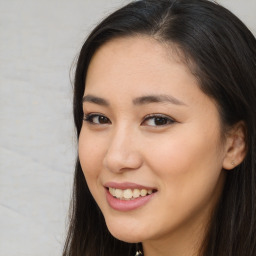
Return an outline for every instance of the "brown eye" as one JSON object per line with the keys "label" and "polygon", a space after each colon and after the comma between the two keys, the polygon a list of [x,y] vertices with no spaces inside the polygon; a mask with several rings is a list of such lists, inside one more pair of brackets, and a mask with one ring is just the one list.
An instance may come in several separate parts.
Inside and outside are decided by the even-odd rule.
{"label": "brown eye", "polygon": [[103,124],[109,123],[109,119],[107,117],[103,116],[98,116],[97,119],[98,123]]}
{"label": "brown eye", "polygon": [[111,123],[109,119],[106,116],[97,114],[88,114],[90,115],[86,115],[84,118],[84,121],[88,122],[92,124],[109,124]]}
{"label": "brown eye", "polygon": [[164,115],[153,115],[146,117],[144,121],[143,120],[143,125],[154,126],[162,126],[174,123],[175,121],[169,117],[168,117]]}

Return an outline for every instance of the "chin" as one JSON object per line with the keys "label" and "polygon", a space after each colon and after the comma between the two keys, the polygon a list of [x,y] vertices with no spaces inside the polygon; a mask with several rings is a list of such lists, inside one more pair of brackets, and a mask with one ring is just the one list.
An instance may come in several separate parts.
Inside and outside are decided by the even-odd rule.
{"label": "chin", "polygon": [[112,236],[119,240],[129,243],[138,243],[144,240],[145,238],[145,234],[143,235],[137,230],[133,228],[127,228],[123,226],[118,226],[108,225],[108,222],[107,225],[108,229]]}
{"label": "chin", "polygon": [[121,241],[128,243],[138,243],[142,241],[142,237],[140,236],[136,237],[138,236],[134,236],[129,233],[130,234],[125,234],[121,233],[123,234],[117,233],[112,233],[111,231],[109,232],[113,235],[112,236]]}

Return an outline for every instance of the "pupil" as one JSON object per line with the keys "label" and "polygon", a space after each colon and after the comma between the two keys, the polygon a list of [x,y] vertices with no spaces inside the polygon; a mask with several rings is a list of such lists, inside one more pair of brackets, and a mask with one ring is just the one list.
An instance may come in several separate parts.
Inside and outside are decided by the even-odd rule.
{"label": "pupil", "polygon": [[103,124],[106,123],[107,123],[107,118],[103,116],[100,116],[99,119],[99,123]]}
{"label": "pupil", "polygon": [[167,121],[166,119],[161,117],[157,117],[156,119],[155,117],[155,124],[158,125],[164,125],[168,122]]}

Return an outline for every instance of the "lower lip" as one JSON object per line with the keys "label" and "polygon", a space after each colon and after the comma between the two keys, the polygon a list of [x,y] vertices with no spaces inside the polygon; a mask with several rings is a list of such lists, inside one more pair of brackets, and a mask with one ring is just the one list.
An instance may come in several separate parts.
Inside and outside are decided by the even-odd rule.
{"label": "lower lip", "polygon": [[112,208],[119,211],[129,211],[134,210],[145,205],[146,204],[154,197],[155,193],[153,193],[150,195],[148,195],[143,197],[139,197],[135,199],[129,200],[121,200],[112,196],[109,191],[110,190],[106,189],[106,197],[107,201],[111,208]]}

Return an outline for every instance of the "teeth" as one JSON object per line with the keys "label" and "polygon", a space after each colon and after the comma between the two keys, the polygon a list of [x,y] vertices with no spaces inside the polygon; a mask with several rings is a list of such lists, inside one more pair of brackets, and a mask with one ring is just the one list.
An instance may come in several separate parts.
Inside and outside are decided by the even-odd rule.
{"label": "teeth", "polygon": [[111,195],[119,199],[124,200],[129,200],[134,199],[140,197],[144,197],[144,196],[152,194],[153,192],[150,188],[149,190],[145,189],[133,189],[135,190],[130,189],[120,190],[122,189],[109,188],[109,191]]}
{"label": "teeth", "polygon": [[109,192],[114,196],[115,196],[115,189],[111,188],[109,188]]}
{"label": "teeth", "polygon": [[126,189],[125,191],[124,189],[123,196],[125,199],[131,199],[133,195],[133,193],[131,189]]}
{"label": "teeth", "polygon": [[140,193],[142,197],[143,196],[146,196],[147,194],[147,190],[146,189],[142,189]]}
{"label": "teeth", "polygon": [[134,189],[133,192],[133,196],[134,198],[138,198],[140,195],[140,190],[138,189]]}
{"label": "teeth", "polygon": [[123,190],[119,189],[115,189],[115,194],[114,192],[115,196],[115,197],[120,198],[124,197],[123,196]]}

